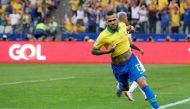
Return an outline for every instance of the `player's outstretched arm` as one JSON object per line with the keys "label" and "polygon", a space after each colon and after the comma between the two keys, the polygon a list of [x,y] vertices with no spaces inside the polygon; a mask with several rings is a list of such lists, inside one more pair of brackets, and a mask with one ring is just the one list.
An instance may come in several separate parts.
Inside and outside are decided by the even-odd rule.
{"label": "player's outstretched arm", "polygon": [[133,49],[138,50],[143,56],[144,52],[144,51],[137,46],[131,42],[130,43],[130,47]]}

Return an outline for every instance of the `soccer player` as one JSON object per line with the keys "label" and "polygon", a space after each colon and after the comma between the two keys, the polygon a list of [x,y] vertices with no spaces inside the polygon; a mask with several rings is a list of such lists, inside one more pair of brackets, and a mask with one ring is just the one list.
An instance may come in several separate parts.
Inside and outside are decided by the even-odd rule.
{"label": "soccer player", "polygon": [[[156,98],[154,93],[147,83],[145,78],[144,75],[144,71],[145,71],[143,66],[138,59],[132,52],[130,48],[130,47],[134,45],[130,42],[126,32],[126,25],[123,23],[119,23],[117,16],[113,11],[108,11],[106,17],[106,22],[108,26],[100,33],[93,47],[92,52],[93,55],[99,55],[110,54],[110,56],[112,60],[112,69],[115,77],[119,83],[117,89],[117,93],[120,93],[128,89],[128,80],[132,81],[136,81],[137,83],[145,93],[149,102],[154,109],[159,109],[159,105]],[[101,47],[105,46],[106,50],[101,50]]]}
{"label": "soccer player", "polygon": [[[134,27],[130,25],[128,25],[127,14],[124,12],[121,12],[117,13],[117,15],[120,23],[121,22],[122,22],[126,24],[127,28],[128,29],[126,29],[129,34],[128,35],[131,41],[132,41],[131,36],[131,32],[135,31],[134,30]],[[125,94],[128,98],[130,101],[134,101],[133,96],[133,91],[137,88],[141,91],[145,98],[146,100],[146,95],[140,87],[134,80],[130,87],[128,91],[125,92]],[[142,50],[136,46],[137,47],[133,48],[140,51],[139,52],[143,55],[144,54],[143,50]],[[131,49],[134,45],[135,46],[134,44],[132,47],[131,45]],[[136,49],[137,48],[139,49]]]}

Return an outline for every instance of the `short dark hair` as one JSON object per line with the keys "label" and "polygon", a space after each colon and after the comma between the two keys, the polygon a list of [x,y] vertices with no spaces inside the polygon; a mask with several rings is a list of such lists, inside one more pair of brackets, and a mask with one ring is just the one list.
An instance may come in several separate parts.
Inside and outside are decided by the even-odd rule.
{"label": "short dark hair", "polygon": [[108,11],[106,15],[106,16],[110,16],[115,14],[115,12],[111,10],[112,11]]}

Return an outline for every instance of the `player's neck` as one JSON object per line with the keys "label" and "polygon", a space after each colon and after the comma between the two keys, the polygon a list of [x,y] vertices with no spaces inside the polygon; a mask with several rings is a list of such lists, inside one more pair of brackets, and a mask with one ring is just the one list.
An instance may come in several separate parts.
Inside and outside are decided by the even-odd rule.
{"label": "player's neck", "polygon": [[107,26],[107,30],[111,33],[113,33],[119,30],[120,27],[118,25],[116,29],[114,29],[109,26]]}

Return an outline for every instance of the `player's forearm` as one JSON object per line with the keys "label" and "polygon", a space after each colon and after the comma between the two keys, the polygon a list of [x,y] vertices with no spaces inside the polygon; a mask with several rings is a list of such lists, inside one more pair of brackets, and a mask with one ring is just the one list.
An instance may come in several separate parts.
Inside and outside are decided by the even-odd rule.
{"label": "player's forearm", "polygon": [[111,52],[108,50],[103,51],[101,50],[92,50],[92,54],[94,55],[98,55],[109,54]]}
{"label": "player's forearm", "polygon": [[141,51],[141,49],[137,46],[135,44],[131,43],[130,46],[131,48],[136,50]]}

